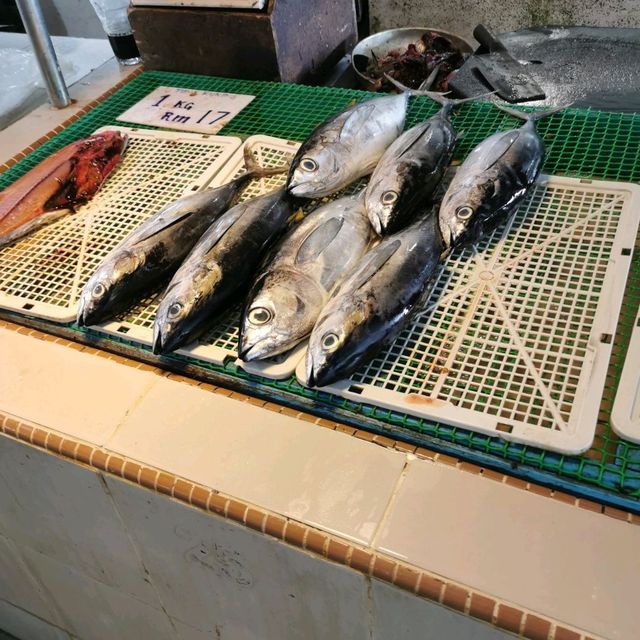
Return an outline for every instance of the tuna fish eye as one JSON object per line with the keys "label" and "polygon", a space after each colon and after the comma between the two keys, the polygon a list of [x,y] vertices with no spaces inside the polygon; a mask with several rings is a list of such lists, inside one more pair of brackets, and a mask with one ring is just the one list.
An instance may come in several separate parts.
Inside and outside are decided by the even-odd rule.
{"label": "tuna fish eye", "polygon": [[101,283],[99,283],[94,286],[92,291],[92,295],[97,298],[103,296],[106,291],[105,286]]}
{"label": "tuna fish eye", "polygon": [[339,345],[340,339],[338,335],[332,332],[329,332],[322,337],[321,344],[322,348],[327,351],[331,351],[336,349]]}
{"label": "tuna fish eye", "polygon": [[382,204],[390,205],[396,202],[398,198],[398,193],[394,191],[387,191],[382,194],[381,199]]}
{"label": "tuna fish eye", "polygon": [[173,302],[175,303],[171,304],[169,308],[167,313],[168,317],[173,318],[179,315],[182,310],[182,304],[178,302]]}
{"label": "tuna fish eye", "polygon": [[470,206],[465,205],[457,208],[456,211],[456,216],[461,220],[467,220],[473,215],[474,211]]}
{"label": "tuna fish eye", "polygon": [[309,172],[313,172],[317,171],[318,167],[318,163],[314,160],[310,158],[303,158],[300,163],[300,168],[305,171]]}
{"label": "tuna fish eye", "polygon": [[248,315],[248,319],[251,324],[257,325],[261,325],[265,324],[271,320],[273,316],[272,312],[268,309],[263,307],[256,307],[250,311]]}

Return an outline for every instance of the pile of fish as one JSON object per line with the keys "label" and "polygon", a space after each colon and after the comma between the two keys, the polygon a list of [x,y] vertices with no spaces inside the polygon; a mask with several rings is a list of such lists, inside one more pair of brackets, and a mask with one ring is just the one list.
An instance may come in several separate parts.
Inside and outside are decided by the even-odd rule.
{"label": "pile of fish", "polygon": [[[535,129],[535,121],[551,112],[527,114],[495,105],[526,122],[521,128],[493,134],[473,150],[456,173],[436,213],[433,209],[434,194],[451,162],[457,137],[449,115],[460,102],[424,91],[443,106],[434,116],[402,133],[407,113],[410,91],[358,103],[317,126],[290,163],[285,187],[234,205],[243,184],[255,177],[285,169],[258,169],[249,149],[245,153],[246,173],[226,185],[184,197],[166,207],[142,225],[109,254],[82,290],[77,322],[86,326],[110,318],[168,279],[154,322],[153,351],[159,355],[183,347],[201,336],[230,305],[245,298],[240,325],[239,357],[246,361],[269,359],[288,351],[308,338],[305,381],[311,386],[325,386],[347,377],[392,342],[411,320],[413,308],[434,279],[440,265],[455,247],[475,242],[508,218],[536,181],[544,159],[544,146]],[[369,183],[359,193],[324,203],[299,221],[294,211],[302,198],[314,199],[332,195],[370,173]]]}
{"label": "pile of fish", "polygon": [[[375,98],[355,105],[321,123],[300,147],[289,167],[258,168],[250,149],[245,149],[246,173],[226,184],[178,199],[147,220],[108,254],[81,291],[77,323],[86,326],[112,319],[159,286],[166,284],[154,322],[153,353],[164,354],[193,342],[216,322],[216,318],[238,300],[245,300],[240,325],[239,357],[246,361],[268,359],[291,349],[308,338],[305,379],[310,386],[325,386],[347,377],[391,343],[411,320],[413,308],[434,279],[439,267],[454,248],[475,242],[510,217],[538,178],[544,157],[544,145],[535,130],[535,121],[557,110],[527,114],[495,104],[526,123],[520,128],[496,133],[479,144],[457,170],[436,212],[433,197],[451,161],[457,137],[449,115],[460,102],[438,94],[405,90],[397,95]],[[63,150],[38,167],[41,183],[20,181],[0,195],[0,242],[47,220],[43,212],[55,212],[65,203],[84,201],[95,192],[124,150],[126,138],[100,134]],[[403,132],[411,92],[425,94],[441,103],[441,110],[427,120]],[[237,204],[243,186],[253,178],[288,170],[285,187]],[[358,194],[329,201],[302,218],[294,212],[302,199],[330,196],[370,173],[369,183]]]}

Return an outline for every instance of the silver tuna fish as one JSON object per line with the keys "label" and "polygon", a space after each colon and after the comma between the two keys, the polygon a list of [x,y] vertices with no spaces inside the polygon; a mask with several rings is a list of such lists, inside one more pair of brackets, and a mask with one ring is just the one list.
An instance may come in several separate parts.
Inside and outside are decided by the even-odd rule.
{"label": "silver tuna fish", "polygon": [[455,132],[449,118],[453,103],[443,107],[435,116],[403,133],[386,151],[374,171],[366,189],[365,203],[370,221],[378,234],[392,233],[406,224],[420,207],[425,207],[442,178],[451,160],[456,140]]}
{"label": "silver tuna fish", "polygon": [[263,255],[284,230],[291,215],[291,206],[283,188],[276,191],[236,205],[219,218],[204,234],[175,274],[168,286],[157,311],[154,325],[153,352],[157,354],[172,351],[194,340],[205,331],[218,313],[226,309],[229,302],[242,291],[257,268]]}
{"label": "silver tuna fish", "polygon": [[287,185],[288,192],[297,197],[315,198],[332,194],[359,178],[370,174],[386,149],[402,132],[406,115],[409,95],[404,94],[376,98],[355,105],[321,123],[301,146],[291,164]]}
{"label": "silver tuna fish", "polygon": [[499,108],[514,116],[527,121],[521,128],[495,133],[476,146],[458,169],[442,201],[439,213],[439,222],[441,233],[447,247],[476,242],[483,235],[490,232],[511,216],[536,181],[543,163],[545,154],[544,145],[535,129],[535,122],[566,107],[559,107],[551,110],[527,114],[493,103]]}
{"label": "silver tuna fish", "polygon": [[374,356],[379,350],[393,341],[407,324],[413,307],[435,274],[443,254],[446,250],[438,229],[437,215],[429,212],[405,229],[384,239],[363,257],[353,273],[339,286],[321,313],[310,336],[306,359],[306,379],[309,386],[325,386],[348,376]]}
{"label": "silver tuna fish", "polygon": [[362,192],[355,196],[337,199],[313,211],[284,239],[262,273],[258,276],[247,299],[241,322],[239,356],[246,361],[269,358],[291,349],[309,335],[318,316],[334,288],[345,275],[349,273],[371,244],[375,237],[365,211]]}
{"label": "silver tuna fish", "polygon": [[254,178],[283,172],[287,167],[266,169],[258,167],[252,156],[249,148],[245,148],[245,164],[248,171],[225,185],[186,196],[168,205],[143,223],[107,255],[83,288],[80,296],[77,321],[80,326],[88,326],[108,320],[132,305],[140,296],[151,291],[175,271],[205,231],[219,216],[227,210],[245,183]]}

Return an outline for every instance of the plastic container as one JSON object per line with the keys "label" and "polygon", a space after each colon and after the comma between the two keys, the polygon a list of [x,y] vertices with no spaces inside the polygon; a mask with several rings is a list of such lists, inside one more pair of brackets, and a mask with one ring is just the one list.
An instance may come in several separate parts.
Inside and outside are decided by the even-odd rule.
{"label": "plastic container", "polygon": [[93,7],[106,33],[114,53],[120,64],[125,65],[137,64],[141,62],[140,56],[127,15],[128,0],[90,0]]}

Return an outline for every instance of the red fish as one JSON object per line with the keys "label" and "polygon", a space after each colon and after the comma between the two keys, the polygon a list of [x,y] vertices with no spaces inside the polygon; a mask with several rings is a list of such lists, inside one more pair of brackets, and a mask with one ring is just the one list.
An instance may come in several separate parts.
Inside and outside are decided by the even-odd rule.
{"label": "red fish", "polygon": [[75,210],[77,206],[84,204],[92,198],[121,159],[128,141],[127,135],[116,131],[106,131],[71,143],[50,156],[0,193],[0,247],[13,241]]}

